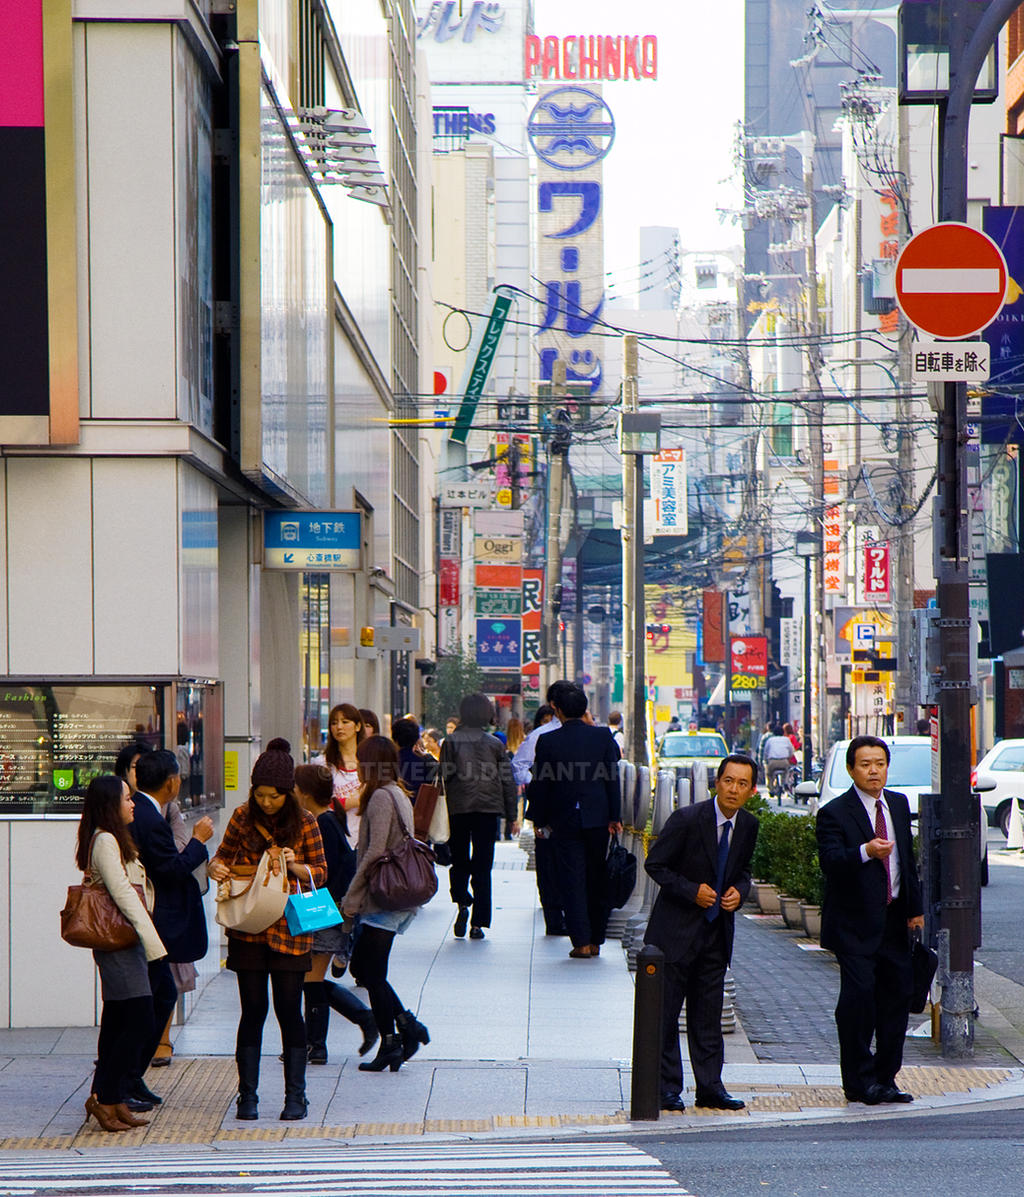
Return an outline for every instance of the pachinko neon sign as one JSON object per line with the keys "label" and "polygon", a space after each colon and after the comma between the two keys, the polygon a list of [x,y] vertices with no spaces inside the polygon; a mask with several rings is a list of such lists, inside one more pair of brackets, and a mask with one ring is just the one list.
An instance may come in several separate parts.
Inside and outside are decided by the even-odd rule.
{"label": "pachinko neon sign", "polygon": [[657,78],[658,48],[656,35],[571,35],[563,37],[527,35],[525,39],[525,80],[574,80],[619,81]]}

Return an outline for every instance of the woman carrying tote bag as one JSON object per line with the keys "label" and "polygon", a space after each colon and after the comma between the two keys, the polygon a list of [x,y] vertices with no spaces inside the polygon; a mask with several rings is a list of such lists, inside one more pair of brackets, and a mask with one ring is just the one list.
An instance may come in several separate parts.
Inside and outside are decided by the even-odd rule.
{"label": "woman carrying tote bag", "polygon": [[[258,1118],[258,1085],[263,1026],[268,1012],[268,980],[282,1037],[285,1084],[285,1103],[280,1120],[305,1119],[308,1108],[305,1093],[306,1037],[302,1013],[303,980],[311,965],[312,934],[291,935],[284,914],[266,930],[254,934],[228,929],[227,969],[236,972],[241,1010],[236,1046],[239,1087],[236,1116],[244,1121]],[[252,871],[270,845],[280,850],[272,865],[275,876],[283,866],[291,879],[291,891],[296,892],[298,880],[320,886],[326,882],[327,866],[317,821],[303,809],[293,792],[295,767],[287,740],[273,739],[254,765],[248,802],[234,810],[221,844],[208,867],[210,877],[218,882],[231,878],[233,868]]]}
{"label": "woman carrying tote bag", "polygon": [[381,1042],[375,1059],[358,1064],[361,1071],[397,1071],[430,1038],[427,1029],[404,1005],[387,980],[389,958],[395,935],[403,933],[415,917],[418,909],[386,910],[374,901],[370,889],[371,867],[387,853],[399,848],[414,829],[412,802],[398,777],[398,755],[396,745],[388,738],[371,735],[358,746],[357,758],[362,785],[359,808],[361,817],[357,855],[357,869],[341,904],[346,920],[358,918],[358,933],[350,964],[351,973],[366,987]]}
{"label": "woman carrying tote bag", "polygon": [[[84,1106],[105,1131],[115,1132],[146,1124],[148,1120],[137,1118],[125,1103],[128,1080],[135,1075],[142,1051],[153,1035],[153,1007],[147,963],[167,955],[149,914],[155,897],[128,828],[134,816],[134,805],[127,783],[110,774],[95,777],[87,788],[78,833],[76,863],[93,884],[102,883],[113,902],[139,935],[136,944],[116,951],[93,951],[99,972],[103,1002],[92,1091]],[[141,886],[145,894],[145,905],[134,887]]]}

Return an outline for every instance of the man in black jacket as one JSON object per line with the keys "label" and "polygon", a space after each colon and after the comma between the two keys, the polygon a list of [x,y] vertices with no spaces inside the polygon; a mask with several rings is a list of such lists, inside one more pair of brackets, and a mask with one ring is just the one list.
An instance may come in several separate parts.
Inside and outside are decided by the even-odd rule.
{"label": "man in black jacket", "polygon": [[645,943],[659,947],[665,954],[661,1078],[661,1109],[683,1113],[681,1057],[678,1024],[682,1001],[686,1001],[688,1050],[695,1081],[697,1106],[730,1110],[742,1109],[746,1103],[727,1094],[721,1079],[724,1057],[721,1023],[725,975],[732,953],[735,913],[748,895],[751,881],[750,865],[758,830],[758,820],[742,808],[756,788],[757,766],[751,757],[737,753],[723,758],[718,769],[715,798],[674,811],[649,850],[645,863],[646,871],[660,886],[645,935]]}
{"label": "man in black jacket", "polygon": [[821,944],[834,952],[840,967],[840,994],[835,1012],[843,1086],[847,1100],[870,1104],[911,1102],[913,1095],[899,1090],[894,1082],[901,1065],[913,981],[909,932],[924,925],[922,898],[913,849],[908,800],[903,794],[885,789],[890,753],[885,741],[871,735],[852,738],[845,759],[853,784],[848,791],[819,808],[816,825],[819,859],[825,878]]}
{"label": "man in black jacket", "polygon": [[562,726],[538,739],[528,796],[530,816],[537,826],[551,828],[551,848],[561,891],[567,929],[573,946],[569,954],[573,959],[599,956],[609,913],[605,862],[609,834],[621,831],[621,794],[618,764],[620,753],[608,729],[584,722],[588,699],[581,687],[566,687],[552,703]]}
{"label": "man in black jacket", "polygon": [[178,764],[173,751],[159,750],[141,754],[135,765],[137,791],[134,796],[134,819],[129,828],[139,850],[139,857],[154,888],[155,900],[152,918],[168,956],[149,965],[157,1035],[140,1062],[138,1074],[133,1080],[132,1099],[145,1103],[161,1100],[147,1088],[142,1078],[177,1001],[177,990],[169,964],[200,961],[207,953],[208,939],[201,892],[192,871],[209,859],[205,844],[213,834],[213,821],[205,815],[193,825],[193,836],[179,852],[163,808],[177,797],[181,784]]}

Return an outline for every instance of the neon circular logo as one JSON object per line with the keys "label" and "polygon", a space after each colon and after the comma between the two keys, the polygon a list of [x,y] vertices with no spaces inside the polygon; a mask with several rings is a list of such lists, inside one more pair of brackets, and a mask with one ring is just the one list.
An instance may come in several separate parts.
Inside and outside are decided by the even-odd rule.
{"label": "neon circular logo", "polygon": [[565,171],[575,171],[589,168],[603,159],[611,150],[615,136],[615,124],[611,111],[600,95],[583,87],[569,86],[556,89],[541,98],[530,114],[527,130],[531,145],[539,158],[553,168]]}

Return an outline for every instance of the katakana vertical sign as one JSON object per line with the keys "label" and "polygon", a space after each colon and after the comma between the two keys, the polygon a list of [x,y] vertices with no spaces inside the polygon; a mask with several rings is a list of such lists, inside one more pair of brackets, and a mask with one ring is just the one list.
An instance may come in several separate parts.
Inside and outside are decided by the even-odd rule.
{"label": "katakana vertical sign", "polygon": [[864,547],[864,598],[870,603],[889,603],[891,599],[890,590],[890,550],[888,542],[866,543]]}

